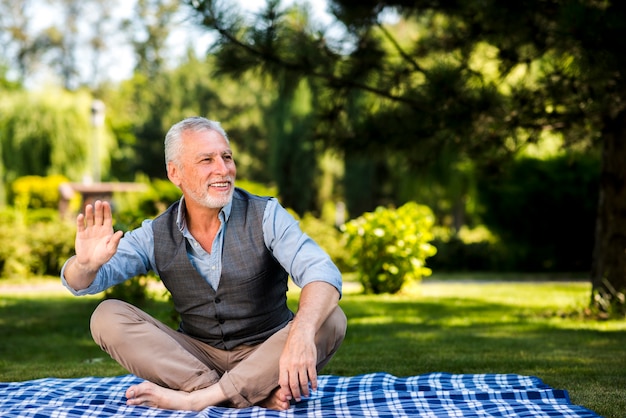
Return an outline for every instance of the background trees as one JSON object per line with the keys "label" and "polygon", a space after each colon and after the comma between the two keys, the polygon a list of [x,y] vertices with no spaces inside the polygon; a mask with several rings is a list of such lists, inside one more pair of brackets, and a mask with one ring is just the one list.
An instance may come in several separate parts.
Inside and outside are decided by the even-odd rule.
{"label": "background trees", "polygon": [[[195,0],[182,5],[165,0],[137,1],[126,18],[100,10],[98,0],[76,6],[72,0],[51,3],[61,19],[33,29],[36,0],[17,2],[0,1],[1,74],[3,100],[8,91],[26,89],[29,97],[48,95],[28,87],[37,68],[47,67],[71,95],[90,95],[107,103],[110,170],[104,170],[104,179],[131,180],[141,177],[163,178],[162,139],[169,125],[187,115],[200,114],[222,121],[234,142],[240,177],[277,185],[282,201],[301,215],[310,213],[330,219],[329,206],[346,204],[349,219],[382,205],[400,206],[410,200],[428,205],[436,216],[440,250],[431,262],[440,268],[471,255],[482,268],[590,270],[593,258],[594,299],[600,305],[626,288],[624,195],[624,57],[620,50],[626,23],[623,4],[581,0],[526,1],[513,4],[494,1],[329,1],[335,20],[326,28],[299,4],[287,7],[273,0],[250,21],[225,1]],[[16,137],[6,123],[0,126],[3,185],[20,175],[61,171],[79,181],[78,174],[43,157],[37,173],[29,165],[20,172],[7,151],[34,155],[12,145]],[[89,136],[86,114],[90,100],[75,100],[77,118],[73,151],[67,151],[75,169],[86,161],[85,139]],[[106,51],[121,55],[122,43],[131,49],[133,75],[117,83],[104,80]],[[172,60],[170,37],[181,24],[188,33],[213,35],[215,41],[206,56],[197,54],[197,38],[176,43],[177,61]],[[21,114],[17,127],[36,126],[34,113],[17,110],[17,101],[3,101],[3,116]],[[50,133],[41,133],[37,143],[50,143]],[[469,251],[468,230],[477,249]],[[487,230],[480,240],[473,231]]]}
{"label": "background trees", "polygon": [[[529,144],[540,142],[548,132],[556,133],[567,153],[594,152],[599,141],[603,146],[592,277],[595,300],[601,304],[626,290],[625,225],[625,208],[624,166],[626,131],[624,101],[626,64],[619,40],[626,34],[625,7],[622,3],[563,0],[559,1],[489,2],[374,1],[333,0],[329,5],[345,30],[338,43],[332,44],[327,36],[306,26],[292,27],[291,42],[283,38],[289,20],[281,19],[277,2],[269,2],[267,11],[252,27],[242,28],[237,20],[226,18],[217,1],[191,1],[208,27],[218,30],[222,41],[218,56],[228,69],[235,60],[253,65],[278,65],[300,77],[317,80],[328,90],[327,99],[317,108],[318,128],[327,145],[367,160],[373,173],[404,166],[403,174],[419,174],[419,167],[429,167],[432,173],[442,174],[441,163],[452,168],[470,160],[484,182],[501,176],[505,162]],[[453,208],[467,196],[462,186],[454,188],[451,176],[432,176],[453,196]],[[401,201],[406,187],[418,197],[421,185],[406,181],[392,184],[390,194],[376,197],[379,202],[390,195]],[[386,13],[396,13],[400,22],[392,27],[382,20]],[[378,159],[393,160],[393,168]],[[384,192],[384,184],[376,189]],[[457,177],[464,175],[450,170]]]}

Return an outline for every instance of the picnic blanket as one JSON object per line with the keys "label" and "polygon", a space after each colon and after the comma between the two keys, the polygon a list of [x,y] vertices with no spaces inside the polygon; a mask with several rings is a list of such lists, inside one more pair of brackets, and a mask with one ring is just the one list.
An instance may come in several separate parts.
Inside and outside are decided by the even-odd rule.
{"label": "picnic blanket", "polygon": [[551,388],[538,378],[513,374],[458,374],[434,373],[402,378],[385,373],[373,373],[349,377],[325,375],[319,377],[319,388],[311,397],[296,404],[286,411],[275,411],[257,407],[238,409],[211,407],[199,412],[166,410],[137,406],[126,406],[124,393],[128,386],[141,382],[141,378],[131,375],[104,378],[92,377],[72,379],[48,378],[22,382],[0,383],[0,417],[58,417],[167,417],[171,418],[224,417],[250,418],[255,417],[507,417],[600,417],[588,409],[572,404],[566,391]]}

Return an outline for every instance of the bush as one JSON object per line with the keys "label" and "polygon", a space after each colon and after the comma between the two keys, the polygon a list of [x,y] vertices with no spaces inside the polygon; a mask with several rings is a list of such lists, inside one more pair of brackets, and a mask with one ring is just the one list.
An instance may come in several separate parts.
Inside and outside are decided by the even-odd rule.
{"label": "bush", "polygon": [[373,212],[369,212],[345,224],[343,228],[351,261],[366,293],[397,293],[407,281],[420,279],[431,274],[431,270],[425,266],[425,260],[436,253],[436,248],[429,243],[433,238],[434,216],[429,207],[410,202],[397,209],[379,207]]}
{"label": "bush", "polygon": [[19,208],[29,208],[33,209],[46,208],[57,209],[59,204],[60,194],[59,189],[60,185],[69,181],[65,176],[59,175],[53,175],[45,177],[32,175],[18,178],[13,183],[11,189],[11,198],[13,205]]}
{"label": "bush", "polygon": [[[73,223],[58,220],[58,213],[47,210],[36,210],[20,211],[13,209],[4,209],[0,215],[0,277],[28,277],[34,275],[58,275],[64,261],[74,254],[74,248],[75,228]],[[52,213],[56,214],[53,218]]]}
{"label": "bush", "polygon": [[149,299],[148,285],[150,280],[155,280],[156,276],[151,274],[146,276],[138,276],[125,281],[106,290],[104,295],[105,299],[117,299],[122,300],[139,307],[143,307]]}
{"label": "bush", "polygon": [[182,194],[179,188],[168,180],[160,179],[156,179],[151,181],[146,181],[149,187],[147,191],[142,193],[119,193],[114,196],[114,228],[126,231],[131,230],[140,226],[143,220],[153,218],[166,210],[169,206],[180,198]]}
{"label": "bush", "polygon": [[59,222],[58,220],[53,222],[41,222],[29,226],[28,240],[31,258],[30,271],[38,275],[50,275],[55,276],[59,275],[64,262],[74,254],[75,227],[73,223],[65,222]]}

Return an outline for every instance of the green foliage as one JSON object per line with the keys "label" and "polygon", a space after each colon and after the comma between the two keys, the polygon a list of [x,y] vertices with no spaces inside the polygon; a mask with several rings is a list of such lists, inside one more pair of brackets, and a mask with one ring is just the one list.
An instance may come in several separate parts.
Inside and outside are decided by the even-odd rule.
{"label": "green foliage", "polygon": [[[90,154],[93,142],[97,136],[98,157],[104,172],[108,171],[108,157],[115,144],[114,138],[107,132],[96,133],[90,123],[91,96],[85,92],[71,93],[53,90],[35,93],[23,91],[4,93],[0,106],[0,188],[23,176],[34,175],[39,176],[62,175],[74,181],[82,179],[88,172]],[[8,190],[0,190],[0,203],[4,202]]]}
{"label": "green foliage", "polygon": [[0,62],[0,91],[9,91],[18,90],[22,88],[22,86],[20,82],[8,78],[7,76],[8,70],[8,66],[4,62]]}
{"label": "green foliage", "polygon": [[592,154],[560,154],[544,159],[526,157],[520,158],[490,174],[482,176],[477,185],[481,206],[481,218],[495,237],[488,235],[469,240],[463,236],[464,227],[456,235],[450,236],[437,235],[435,242],[438,252],[427,262],[430,268],[439,271],[553,271],[586,272],[590,270],[598,194],[599,160]]}
{"label": "green foliage", "polygon": [[318,161],[319,157],[314,142],[314,118],[311,109],[311,97],[312,93],[309,85],[305,82],[295,83],[284,76],[277,82],[279,94],[272,108],[268,109],[266,117],[268,121],[268,134],[270,138],[270,167],[279,190],[281,201],[299,214],[303,214],[315,207],[315,194],[312,186],[318,174]]}
{"label": "green foliage", "polygon": [[499,237],[503,246],[507,249],[508,269],[524,271],[590,271],[597,210],[599,175],[600,169],[598,159],[592,155],[568,154],[548,159],[520,158],[487,177],[478,185],[480,198],[484,208],[483,222]]}
{"label": "green foliage", "polygon": [[[626,224],[626,200],[623,186],[626,182],[626,113],[624,104],[626,56],[620,43],[611,41],[626,37],[626,8],[622,2],[564,0],[516,2],[432,2],[331,0],[329,6],[345,32],[316,30],[305,14],[281,7],[280,2],[270,2],[254,21],[246,20],[221,1],[190,2],[207,26],[219,33],[216,49],[219,67],[234,74],[251,67],[271,76],[284,75],[294,86],[299,79],[314,86],[313,127],[322,146],[341,150],[346,159],[345,199],[351,214],[409,200],[424,202],[434,209],[439,223],[459,229],[463,224],[474,226],[484,222],[500,236],[510,265],[527,269],[588,269],[592,253],[596,256],[594,283],[605,277],[620,291],[626,289],[623,249],[616,249]],[[547,133],[563,137],[562,148],[593,153],[603,144],[601,199],[596,200],[597,192],[581,187],[575,196],[555,182],[545,201],[507,198],[508,190],[491,194],[486,202],[477,199],[477,183],[497,183],[517,152],[541,140]],[[590,233],[588,203],[599,203],[595,238]],[[491,245],[472,243],[476,254],[490,250]],[[563,168],[563,173],[586,168],[575,165]],[[485,206],[484,221],[477,216]],[[511,198],[524,195],[511,190]],[[499,205],[498,214],[487,213]]]}
{"label": "green foliage", "polygon": [[111,125],[120,143],[120,147],[114,151],[112,158],[112,173],[118,180],[131,181],[139,172],[151,178],[166,178],[163,150],[163,140],[168,129],[175,123],[186,117],[200,115],[220,122],[228,134],[235,153],[239,176],[251,177],[266,182],[270,180],[268,165],[268,136],[262,113],[272,97],[257,76],[246,74],[235,79],[215,74],[215,64],[212,55],[200,60],[189,53],[186,60],[176,68],[169,70],[163,69],[150,77],[137,73],[130,79],[121,83],[118,89],[105,92],[104,99],[108,103]]}
{"label": "green foliage", "polygon": [[379,207],[373,212],[366,213],[361,216],[346,223],[343,228],[351,256],[351,260],[366,293],[397,293],[406,282],[418,280],[431,274],[431,270],[425,266],[425,260],[436,253],[436,248],[429,243],[433,238],[434,217],[429,207],[413,202],[409,202],[396,209]]}
{"label": "green foliage", "polygon": [[72,222],[61,221],[56,210],[45,209],[33,210],[6,208],[0,214],[0,277],[28,277],[34,275],[48,275],[57,276],[65,260],[74,254],[75,227]]}
{"label": "green foliage", "polygon": [[236,179],[236,186],[245,190],[253,194],[260,196],[265,196],[276,197],[278,193],[277,187],[272,186],[268,186],[254,181],[242,179]]}
{"label": "green foliage", "polygon": [[74,254],[75,227],[73,222],[63,222],[56,219],[52,221],[42,222],[42,221],[29,225],[29,233],[26,239],[30,249],[31,262],[30,267],[31,272],[38,275],[45,275],[58,276],[65,261]]}
{"label": "green foliage", "polygon": [[181,198],[181,190],[168,180],[159,179],[155,179],[151,181],[143,178],[140,182],[147,184],[147,191],[140,193],[119,193],[114,196],[114,220],[116,229],[127,230],[133,229],[139,226],[143,220],[153,218],[164,211],[173,203]]}
{"label": "green foliage", "polygon": [[514,265],[504,247],[501,243],[487,241],[469,242],[465,242],[456,235],[447,239],[437,238],[431,243],[437,248],[437,253],[428,260],[427,264],[433,271],[509,271],[513,270]]}
{"label": "green foliage", "polygon": [[152,275],[148,276],[138,276],[125,281],[110,288],[105,291],[105,299],[116,299],[123,300],[136,306],[142,307],[145,306],[150,296],[148,288],[149,286],[149,282],[156,278]]}
{"label": "green foliage", "polygon": [[47,208],[58,209],[60,194],[59,189],[60,185],[69,181],[64,175],[53,175],[44,177],[32,175],[18,178],[12,183],[12,195],[9,203],[13,203],[16,207],[34,209]]}

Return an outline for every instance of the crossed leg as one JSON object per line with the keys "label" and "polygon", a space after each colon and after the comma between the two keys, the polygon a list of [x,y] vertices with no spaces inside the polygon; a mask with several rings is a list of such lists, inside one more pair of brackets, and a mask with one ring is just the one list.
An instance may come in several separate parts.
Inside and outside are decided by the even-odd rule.
{"label": "crossed leg", "polygon": [[[91,327],[94,340],[119,363],[131,372],[149,381],[129,387],[126,393],[128,405],[142,405],[170,409],[198,410],[225,403],[239,408],[255,405],[278,410],[289,409],[289,403],[278,390],[278,361],[289,327],[277,332],[265,342],[253,347],[245,346],[232,351],[220,350],[173,330],[132,305],[117,300],[109,300],[101,303],[92,316]],[[318,369],[328,362],[343,340],[346,322],[345,316],[339,308],[330,316],[316,339],[319,354]]]}

